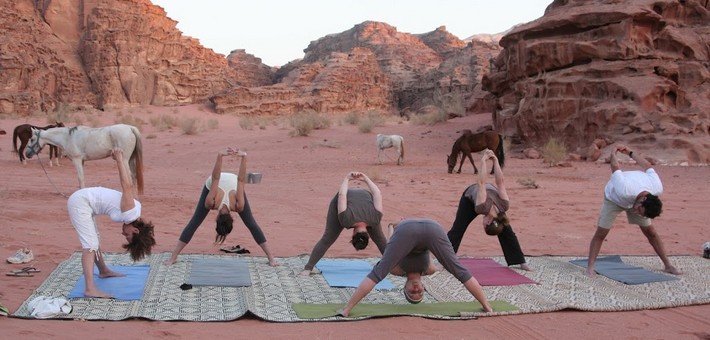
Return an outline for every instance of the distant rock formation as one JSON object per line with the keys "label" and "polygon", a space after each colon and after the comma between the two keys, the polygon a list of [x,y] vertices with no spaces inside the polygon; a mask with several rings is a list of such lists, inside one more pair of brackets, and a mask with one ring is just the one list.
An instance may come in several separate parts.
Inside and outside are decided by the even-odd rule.
{"label": "distant rock formation", "polygon": [[338,113],[376,111],[385,112],[391,109],[392,96],[390,80],[380,69],[374,54],[369,49],[353,48],[349,53],[331,52],[327,58],[299,66],[290,72],[275,85],[256,87],[236,86],[210,98],[217,113],[236,113],[248,115],[288,115],[301,112]]}
{"label": "distant rock formation", "polygon": [[556,0],[549,6],[541,19],[514,28],[499,41],[504,49],[495,60],[493,71],[483,79],[484,89],[494,94],[498,100],[494,119],[497,127],[529,144],[541,145],[551,136],[562,137],[568,146],[586,148],[598,137],[610,137],[614,140],[647,145],[666,150],[678,150],[691,162],[706,163],[710,162],[710,24],[710,3],[705,0],[636,0],[628,1],[606,0]]}
{"label": "distant rock formation", "polygon": [[[287,66],[291,68],[323,60],[332,52],[348,53],[355,47],[366,48],[373,51],[382,70],[391,80],[393,100],[390,109],[402,112],[416,112],[422,108],[434,106],[442,110],[461,115],[482,105],[475,105],[484,95],[474,91],[484,73],[488,71],[488,60],[499,52],[499,47],[493,44],[467,44],[447,32],[443,25],[432,32],[418,35],[398,32],[396,28],[384,23],[367,21],[339,34],[332,34],[312,42],[305,51],[305,55],[302,60]],[[482,61],[479,55],[485,55]]]}

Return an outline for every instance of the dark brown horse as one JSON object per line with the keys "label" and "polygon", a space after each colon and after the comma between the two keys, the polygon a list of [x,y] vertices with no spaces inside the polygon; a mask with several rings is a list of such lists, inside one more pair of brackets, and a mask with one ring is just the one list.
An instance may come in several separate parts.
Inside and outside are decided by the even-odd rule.
{"label": "dark brown horse", "polygon": [[[457,161],[460,152],[462,156],[457,173],[461,173],[462,165],[467,157],[474,168],[474,173],[478,174],[478,170],[474,163],[471,153],[489,149],[494,151],[499,161],[500,166],[504,167],[504,157],[503,136],[494,131],[488,131],[474,134],[469,130],[464,130],[463,134],[453,143],[451,154],[447,156],[448,173],[452,173]],[[494,172],[493,166],[490,173]]]}
{"label": "dark brown horse", "polygon": [[[60,127],[64,127],[64,124],[61,122],[57,122],[56,124],[48,125],[43,127],[39,127],[28,124],[23,124],[18,126],[14,129],[13,136],[13,145],[14,151],[18,153],[20,160],[23,164],[26,164],[24,150],[28,142],[32,136],[32,128],[44,130],[51,128]],[[52,160],[56,158],[56,164],[59,165],[59,151],[57,147],[58,146],[50,145],[50,166],[52,166]],[[18,151],[17,142],[18,137],[20,140],[20,146]]]}

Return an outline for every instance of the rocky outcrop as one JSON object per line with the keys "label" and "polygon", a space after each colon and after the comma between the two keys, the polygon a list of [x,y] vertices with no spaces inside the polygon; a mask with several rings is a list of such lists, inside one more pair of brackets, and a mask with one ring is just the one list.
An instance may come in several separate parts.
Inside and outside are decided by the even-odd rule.
{"label": "rocky outcrop", "polygon": [[372,51],[362,48],[354,48],[348,53],[331,52],[328,58],[302,65],[291,72],[276,85],[257,87],[237,86],[209,98],[218,113],[236,113],[248,115],[287,115],[302,112],[339,113],[374,111],[389,111],[392,106],[391,82],[387,75],[382,72]]}
{"label": "rocky outcrop", "polygon": [[250,87],[255,87],[272,85],[274,82],[275,73],[273,68],[263,64],[261,59],[247,53],[243,49],[232,50],[227,57],[228,65],[235,70],[236,77],[233,81],[237,86]]}
{"label": "rocky outcrop", "polygon": [[162,105],[175,105],[204,102],[211,96],[235,85],[259,85],[270,84],[270,76],[256,58],[250,59],[245,53],[233,58],[231,66],[225,57],[201,46],[196,39],[185,37],[176,27],[176,22],[168,18],[164,10],[147,0],[0,0],[3,10],[0,14],[0,31],[3,41],[0,45],[0,81],[0,113],[27,114],[36,111],[52,111],[62,102],[73,106],[116,107],[145,104]]}
{"label": "rocky outcrop", "polygon": [[484,87],[498,98],[494,121],[499,129],[528,143],[540,145],[551,136],[562,137],[568,146],[586,148],[599,137],[630,143],[649,145],[672,152],[679,149],[680,155],[668,156],[684,158],[700,163],[710,163],[710,59],[710,4],[706,1],[637,0],[631,1],[601,0],[556,0],[547,9],[542,18],[515,28],[500,40],[503,50],[495,60],[493,71],[483,79]]}
{"label": "rocky outcrop", "polygon": [[[305,51],[304,59],[289,63],[276,72],[276,81],[288,76],[289,73],[312,64],[327,62],[333,53],[350,53],[356,48],[368,49],[374,54],[380,69],[390,79],[392,86],[392,100],[388,110],[408,113],[415,113],[425,108],[436,107],[441,110],[460,115],[476,110],[491,110],[490,100],[480,89],[480,79],[487,70],[488,60],[500,50],[497,45],[474,42],[467,44],[446,31],[445,27],[439,27],[435,31],[419,35],[398,32],[396,28],[384,23],[368,21],[357,25],[347,31],[337,34],[332,34],[312,42]],[[482,104],[487,99],[490,104]]]}

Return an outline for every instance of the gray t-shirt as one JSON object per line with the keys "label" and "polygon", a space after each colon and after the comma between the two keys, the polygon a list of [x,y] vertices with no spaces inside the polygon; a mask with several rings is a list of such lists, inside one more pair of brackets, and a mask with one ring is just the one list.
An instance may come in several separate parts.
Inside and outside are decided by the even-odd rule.
{"label": "gray t-shirt", "polygon": [[386,246],[385,251],[381,259],[374,267],[367,277],[377,283],[384,279],[392,269],[399,265],[404,272],[425,272],[429,266],[430,258],[430,252],[436,257],[443,267],[463,283],[472,277],[469,271],[461,265],[446,234],[441,226],[436,221],[429,219],[406,219],[399,223]]}
{"label": "gray t-shirt", "polygon": [[496,206],[498,212],[506,212],[509,208],[509,201],[501,198],[497,188],[493,185],[486,182],[485,186],[487,197],[485,202],[476,202],[476,199],[479,188],[479,184],[473,184],[466,189],[464,196],[474,203],[476,214],[487,214],[491,210],[492,206]]}

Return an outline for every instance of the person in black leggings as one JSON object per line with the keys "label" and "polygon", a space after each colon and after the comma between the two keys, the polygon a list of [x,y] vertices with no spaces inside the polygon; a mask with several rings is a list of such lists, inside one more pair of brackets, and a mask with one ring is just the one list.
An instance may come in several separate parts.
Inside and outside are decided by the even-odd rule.
{"label": "person in black leggings", "polygon": [[[269,265],[274,266],[278,265],[269,249],[263,232],[253,217],[244,189],[246,182],[246,153],[228,147],[225,151],[219,152],[211,176],[207,179],[194,213],[191,219],[185,227],[169,260],[164,263],[168,265],[175,263],[179,254],[190,241],[195,232],[204,220],[210,210],[218,210],[216,225],[217,236],[215,242],[221,244],[232,230],[233,219],[230,211],[236,211],[252,235],[254,239],[267,256]],[[241,159],[238,175],[221,171],[223,156],[235,156]]]}
{"label": "person in black leggings", "polygon": [[[516,235],[513,231],[506,214],[509,207],[509,197],[505,185],[503,173],[495,153],[490,150],[486,150],[481,160],[482,169],[478,174],[478,182],[468,187],[461,196],[455,219],[451,228],[447,234],[455,252],[457,252],[464,235],[469,225],[478,215],[482,215],[482,221],[484,228],[498,232],[497,236],[505,257],[508,266],[519,265],[522,270],[530,270]],[[493,160],[495,186],[486,182],[487,172],[485,168],[487,159]]]}

